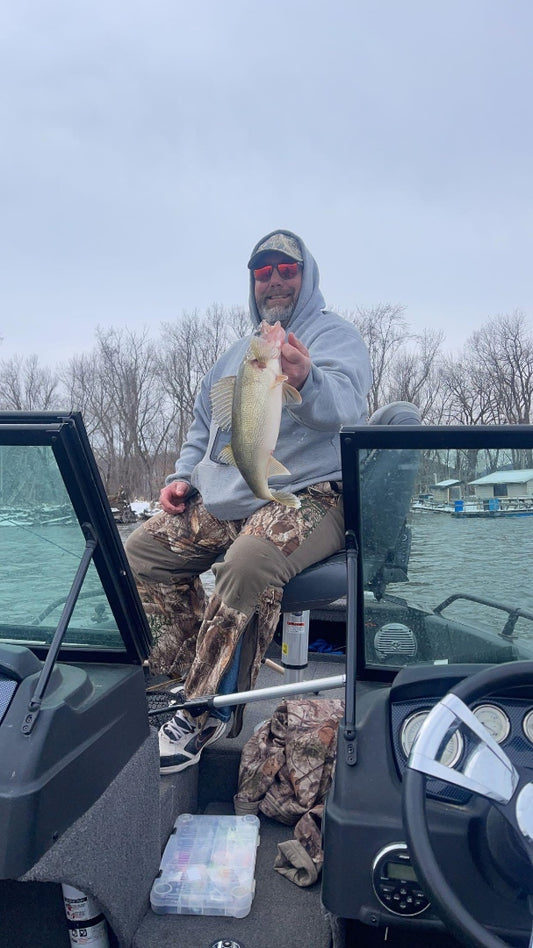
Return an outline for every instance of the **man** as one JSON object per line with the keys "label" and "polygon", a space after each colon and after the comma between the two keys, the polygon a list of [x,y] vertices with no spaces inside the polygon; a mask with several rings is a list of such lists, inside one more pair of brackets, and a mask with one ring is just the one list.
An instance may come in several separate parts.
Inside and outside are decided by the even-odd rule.
{"label": "man", "polygon": [[[253,687],[264,654],[276,630],[284,585],[301,570],[344,547],[339,430],[342,424],[363,424],[371,375],[368,351],[356,328],[336,314],[325,310],[316,263],[301,239],[288,230],[269,233],[255,246],[250,259],[250,315],[255,330],[263,319],[272,324],[279,320],[288,333],[281,351],[282,371],[302,399],[283,409],[275,456],[290,472],[290,477],[272,478],[268,484],[299,495],[300,509],[256,498],[236,467],[221,462],[220,455],[232,434],[218,428],[212,416],[210,394],[213,385],[222,377],[236,375],[249,345],[249,337],[237,341],[206,374],[195,405],[193,422],[174,471],[160,495],[163,512],[149,519],[128,538],[126,550],[153,628],[160,627],[150,660],[151,670],[173,675],[187,671],[183,694],[188,698],[215,693],[224,694]],[[198,761],[202,750],[227,732],[231,708],[218,708],[208,717],[179,712],[159,732],[162,774],[179,771]],[[215,577],[214,594],[207,601],[199,575],[213,566]],[[214,563],[224,553],[223,562]]]}

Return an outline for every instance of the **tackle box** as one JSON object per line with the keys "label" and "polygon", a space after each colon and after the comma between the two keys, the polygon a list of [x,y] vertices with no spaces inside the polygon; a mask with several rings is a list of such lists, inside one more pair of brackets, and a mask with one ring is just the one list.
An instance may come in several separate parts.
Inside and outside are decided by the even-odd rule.
{"label": "tackle box", "polygon": [[229,815],[194,815],[186,813],[179,816],[175,823],[163,854],[158,875],[152,886],[150,900],[153,911],[158,914],[191,914],[245,917],[250,911],[255,889],[255,875],[256,852],[259,841],[259,818],[252,815],[237,816]]}

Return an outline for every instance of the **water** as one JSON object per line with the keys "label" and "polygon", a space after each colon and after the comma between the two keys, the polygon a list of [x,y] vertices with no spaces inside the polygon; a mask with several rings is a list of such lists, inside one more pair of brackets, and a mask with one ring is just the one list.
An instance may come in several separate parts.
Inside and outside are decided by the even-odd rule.
{"label": "water", "polygon": [[[460,592],[533,610],[533,584],[531,580],[533,557],[533,517],[463,520],[444,514],[413,512],[410,519],[412,542],[408,571],[409,583],[390,584],[386,592],[405,598],[410,604],[431,610],[453,594]],[[449,617],[471,622],[496,632],[501,632],[509,613],[482,606],[463,599],[448,607],[445,614]],[[514,630],[533,640],[533,620],[519,618]],[[208,594],[214,590],[214,577],[212,571],[202,574],[202,580]],[[131,526],[119,530],[125,535],[131,531]]]}
{"label": "water", "polygon": [[[0,624],[5,627],[5,637],[18,638],[17,629],[22,640],[29,638],[37,642],[49,642],[60,617],[85,548],[85,539],[78,523],[72,521],[56,525],[3,525],[0,531],[1,568],[0,575]],[[81,593],[69,625],[71,630],[88,628],[92,636],[99,637],[100,632],[107,645],[123,645],[94,564],[92,562],[85,577]]]}
{"label": "water", "polygon": [[[386,591],[406,598],[412,604],[431,609],[454,593],[463,592],[533,610],[533,585],[531,581],[533,558],[533,517],[463,520],[444,513],[413,512],[411,516],[412,544],[408,570],[409,583],[391,584]],[[7,617],[15,623],[31,624],[57,602],[42,624],[56,623],[80,559],[85,540],[77,523],[35,527],[3,527],[0,531],[2,566],[0,574],[0,602],[4,623]],[[462,600],[445,611],[452,618],[463,618],[500,632],[508,614]],[[83,588],[83,596],[76,608],[73,622],[81,626],[96,623],[95,606],[102,588],[94,566],[91,566]],[[533,620],[519,619],[515,630],[533,639]],[[209,594],[213,588],[213,574],[209,572],[201,576]],[[134,526],[118,527],[123,540]]]}
{"label": "water", "polygon": [[[513,518],[455,518],[449,514],[414,511],[411,516],[412,544],[408,570],[410,583],[390,585],[389,592],[406,597],[409,602],[433,608],[454,593],[462,592],[533,611],[533,517]],[[500,631],[506,619],[506,614],[462,601],[445,613],[459,618],[458,611],[464,616],[478,622],[483,615],[483,625],[489,624],[495,631]],[[516,630],[533,637],[533,621],[519,618]]]}

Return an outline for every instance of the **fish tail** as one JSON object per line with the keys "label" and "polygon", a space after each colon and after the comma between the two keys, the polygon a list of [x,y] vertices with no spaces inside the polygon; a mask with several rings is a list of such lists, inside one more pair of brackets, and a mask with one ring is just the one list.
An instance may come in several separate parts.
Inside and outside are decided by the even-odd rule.
{"label": "fish tail", "polygon": [[301,508],[301,503],[298,497],[290,492],[278,491],[272,491],[272,499],[277,502],[292,508],[297,509]]}

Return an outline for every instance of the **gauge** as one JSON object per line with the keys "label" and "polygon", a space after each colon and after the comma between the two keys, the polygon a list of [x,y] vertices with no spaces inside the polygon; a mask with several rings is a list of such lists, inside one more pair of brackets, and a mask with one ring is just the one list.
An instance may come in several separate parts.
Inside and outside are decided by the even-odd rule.
{"label": "gauge", "polygon": [[510,722],[508,717],[504,711],[498,706],[491,704],[482,704],[473,709],[473,713],[481,724],[486,728],[493,739],[500,744],[507,738],[510,732]]}
{"label": "gauge", "polygon": [[533,708],[525,716],[523,720],[523,729],[526,736],[529,741],[533,744]]}
{"label": "gauge", "polygon": [[[400,735],[401,745],[406,757],[409,757],[410,752],[421,727],[425,719],[429,713],[429,709],[424,711],[416,712],[408,716],[402,724]],[[455,731],[448,741],[440,758],[440,762],[445,766],[452,767],[456,764],[460,757],[463,749],[463,738],[459,732]],[[533,720],[532,722],[532,734],[533,732]]]}

